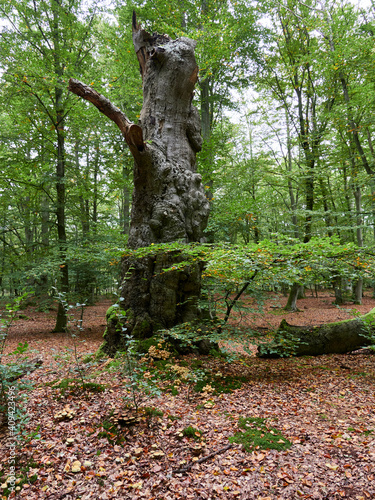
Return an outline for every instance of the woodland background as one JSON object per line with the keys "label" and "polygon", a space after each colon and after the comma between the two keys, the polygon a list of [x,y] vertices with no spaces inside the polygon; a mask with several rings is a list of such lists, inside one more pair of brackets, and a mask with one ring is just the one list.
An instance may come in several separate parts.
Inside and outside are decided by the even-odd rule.
{"label": "woodland background", "polygon": [[[26,286],[48,302],[50,296],[62,293],[77,301],[92,302],[93,296],[115,291],[119,273],[118,264],[125,246],[129,225],[132,185],[132,158],[116,127],[67,90],[69,77],[81,79],[108,97],[136,122],[141,108],[141,81],[131,39],[131,14],[134,8],[146,29],[197,39],[197,58],[200,70],[194,101],[200,110],[204,145],[197,161],[212,207],[205,241],[228,244],[235,253],[245,246],[256,252],[254,245],[270,245],[270,250],[322,239],[312,246],[334,253],[339,250],[345,255],[334,269],[325,261],[326,272],[314,276],[305,260],[294,259],[284,274],[284,288],[297,282],[350,287],[364,279],[369,286],[374,278],[361,259],[370,258],[375,233],[374,178],[374,6],[358,7],[349,2],[208,1],[156,2],[149,6],[132,2],[107,4],[59,0],[50,2],[9,1],[1,3],[1,91],[2,111],[0,196],[0,285],[2,295],[18,295]],[[269,277],[271,289],[283,280]]]}

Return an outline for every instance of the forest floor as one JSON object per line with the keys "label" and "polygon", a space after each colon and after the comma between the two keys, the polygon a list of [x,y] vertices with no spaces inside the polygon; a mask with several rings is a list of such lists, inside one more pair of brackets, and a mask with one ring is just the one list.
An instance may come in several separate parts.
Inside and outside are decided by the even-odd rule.
{"label": "forest floor", "polygon": [[[23,310],[11,328],[5,352],[12,352],[19,342],[27,341],[32,352],[29,357],[43,357],[43,365],[24,379],[34,382],[24,405],[30,420],[22,427],[27,437],[13,437],[5,427],[0,432],[0,480],[3,498],[14,496],[4,484],[13,464],[10,453],[16,443],[16,497],[30,500],[45,499],[145,499],[150,500],[195,499],[350,499],[375,499],[375,355],[359,351],[353,354],[266,360],[247,355],[230,363],[220,357],[188,356],[174,360],[169,364],[188,370],[203,370],[215,392],[196,392],[187,383],[166,379],[158,381],[164,392],[143,401],[135,423],[127,426],[115,425],[111,419],[126,412],[126,380],[118,364],[104,359],[84,365],[83,356],[94,353],[100,346],[105,325],[105,311],[112,302],[105,300],[85,310],[83,332],[75,339],[66,334],[51,334],[56,312],[40,313],[33,306]],[[252,320],[258,327],[277,326],[284,317],[291,324],[308,325],[351,318],[353,307],[363,314],[375,306],[375,300],[365,296],[362,307],[346,304],[339,309],[332,304],[334,298],[328,293],[319,292],[319,298],[310,297],[297,301],[301,312],[287,314],[280,308],[287,302],[284,297],[270,295],[265,305],[265,314],[252,316]],[[71,372],[76,366],[74,352],[75,347],[86,381],[103,385],[104,392],[79,391],[79,375]],[[230,442],[228,438],[240,432],[248,436],[249,452],[244,444]],[[77,381],[65,390],[57,386],[62,380],[74,377]],[[245,327],[249,319],[237,316],[236,320]],[[150,364],[150,373],[155,368],[156,362]],[[246,419],[242,429],[239,417]]]}

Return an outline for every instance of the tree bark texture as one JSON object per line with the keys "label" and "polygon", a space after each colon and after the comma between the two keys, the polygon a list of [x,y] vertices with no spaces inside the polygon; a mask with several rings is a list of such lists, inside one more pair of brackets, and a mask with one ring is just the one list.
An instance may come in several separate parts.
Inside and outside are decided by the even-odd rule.
{"label": "tree bark texture", "polygon": [[[365,346],[370,345],[372,341],[369,338],[369,333],[374,334],[375,329],[373,324],[369,325],[368,321],[372,322],[375,318],[375,308],[365,315],[355,319],[326,324],[321,326],[305,327],[289,325],[284,319],[280,325],[275,340],[282,339],[286,335],[295,337],[297,346],[294,352],[294,356],[302,356],[306,355],[311,356],[334,353],[339,354],[350,352]],[[280,343],[280,349],[279,354],[270,351],[265,347],[259,346],[257,356],[264,358],[273,358],[282,356],[284,354]]]}
{"label": "tree bark texture", "polygon": [[[124,114],[103,96],[77,80],[71,80],[69,86],[71,91],[91,102],[118,125],[134,157],[134,185],[128,246],[133,249],[148,246],[152,244],[178,241],[185,243],[200,241],[208,220],[209,206],[201,181],[201,176],[196,171],[196,153],[201,150],[202,144],[200,120],[197,109],[192,105],[193,92],[198,76],[198,68],[194,54],[195,42],[187,38],[171,39],[167,35],[150,34],[143,30],[133,14],[133,40],[142,76],[144,101],[138,125],[131,123]],[[108,325],[102,350],[111,356],[121,345],[121,330],[140,338],[150,336],[161,327],[167,328],[199,317],[198,298],[200,294],[202,263],[192,262],[186,269],[166,273],[162,270],[186,259],[181,252],[166,252],[137,259],[125,257],[122,262],[121,325],[116,318],[116,314],[107,314]]]}

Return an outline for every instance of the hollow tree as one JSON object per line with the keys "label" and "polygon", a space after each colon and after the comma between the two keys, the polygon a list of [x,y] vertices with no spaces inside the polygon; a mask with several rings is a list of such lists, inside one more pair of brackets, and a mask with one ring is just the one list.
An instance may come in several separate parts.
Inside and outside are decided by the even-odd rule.
{"label": "hollow tree", "polygon": [[[141,28],[133,14],[133,43],[140,67],[143,85],[143,105],[138,125],[131,122],[126,115],[107,99],[85,84],[73,79],[69,83],[69,90],[94,104],[98,109],[117,124],[134,158],[134,186],[128,247],[135,249],[158,243],[178,241],[185,243],[199,241],[207,224],[209,206],[201,181],[201,177],[196,171],[196,153],[201,150],[202,143],[199,113],[192,104],[194,86],[198,78],[198,67],[194,55],[195,41],[187,38],[172,39],[167,35],[150,34]],[[105,353],[112,355],[121,347],[123,330],[137,338],[144,338],[152,335],[156,330],[199,318],[200,314],[198,299],[200,294],[202,262],[192,261],[184,269],[163,273],[162,270],[187,259],[181,251],[169,252],[156,252],[141,258],[124,257],[121,264],[122,284],[120,310],[111,308],[107,313],[107,327],[102,348]]]}

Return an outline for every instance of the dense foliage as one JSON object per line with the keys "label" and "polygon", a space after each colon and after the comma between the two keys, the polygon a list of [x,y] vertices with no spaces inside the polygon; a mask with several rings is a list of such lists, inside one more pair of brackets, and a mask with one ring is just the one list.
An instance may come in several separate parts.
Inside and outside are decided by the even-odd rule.
{"label": "dense foliage", "polygon": [[147,29],[196,39],[200,74],[195,100],[201,114],[204,145],[198,161],[213,208],[206,239],[215,245],[194,246],[185,250],[206,261],[205,278],[208,289],[221,290],[228,309],[229,295],[240,288],[266,290],[290,286],[294,284],[336,286],[339,278],[346,286],[366,280],[371,285],[375,221],[375,154],[373,144],[374,122],[374,7],[356,8],[351,3],[271,0],[263,2],[216,0],[153,3],[152,8],[138,1],[115,4],[57,0],[37,1],[15,0],[1,2],[1,61],[2,139],[0,147],[0,286],[2,295],[19,295],[26,286],[47,300],[55,294],[54,287],[69,298],[87,303],[96,294],[115,291],[129,226],[133,161],[117,129],[104,118],[66,90],[69,77],[80,78],[104,94],[136,121],[141,108],[141,82],[131,39],[131,13],[134,8]]}

